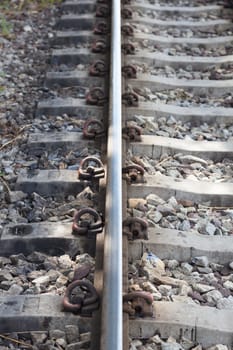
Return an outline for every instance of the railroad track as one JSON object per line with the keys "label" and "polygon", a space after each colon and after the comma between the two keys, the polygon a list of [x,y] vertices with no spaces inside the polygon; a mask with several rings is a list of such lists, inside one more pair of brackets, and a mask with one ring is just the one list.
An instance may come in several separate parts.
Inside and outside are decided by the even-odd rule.
{"label": "railroad track", "polygon": [[[232,3],[228,1],[189,2],[185,1],[125,1],[121,5],[115,0],[111,5],[102,1],[89,1],[81,2],[68,0],[62,3],[52,50],[50,70],[46,74],[44,97],[37,105],[36,124],[28,135],[27,151],[29,156],[37,160],[37,166],[20,172],[11,196],[23,201],[25,192],[33,205],[32,223],[18,223],[4,226],[1,238],[1,288],[6,291],[0,298],[0,332],[9,340],[11,332],[18,332],[22,348],[32,332],[32,343],[40,348],[47,345],[65,349],[168,349],[225,350],[233,348],[233,240],[232,173],[233,127],[232,72],[233,46]],[[49,132],[38,133],[38,121],[47,119],[52,123]],[[61,131],[52,131],[59,124]],[[22,206],[28,216],[32,214]]]}

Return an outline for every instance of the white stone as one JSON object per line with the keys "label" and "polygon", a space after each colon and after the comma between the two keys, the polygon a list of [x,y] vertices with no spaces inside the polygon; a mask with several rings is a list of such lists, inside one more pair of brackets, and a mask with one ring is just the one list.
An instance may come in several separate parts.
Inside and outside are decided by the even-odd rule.
{"label": "white stone", "polygon": [[218,291],[217,290],[213,290],[209,292],[208,292],[205,294],[203,296],[207,302],[211,303],[214,302],[214,303],[218,302],[218,300],[222,298],[222,294]]}
{"label": "white stone", "polygon": [[32,281],[33,284],[46,287],[48,285],[50,281],[50,277],[47,275],[43,276],[41,276],[33,280]]}
{"label": "white stone", "polygon": [[233,282],[229,281],[227,281],[223,283],[223,286],[228,289],[232,291],[233,291]]}
{"label": "white stone", "polygon": [[173,288],[169,285],[162,285],[162,284],[158,286],[158,289],[160,293],[164,296],[168,296],[170,293],[172,289]]}
{"label": "white stone", "polygon": [[198,256],[200,257],[196,257],[192,258],[192,263],[193,263],[198,266],[204,267],[208,267],[209,263],[208,258],[205,256]]}
{"label": "white stone", "polygon": [[186,262],[185,262],[181,264],[182,269],[185,274],[191,274],[193,270],[193,266]]}
{"label": "white stone", "polygon": [[215,289],[213,286],[205,285],[206,284],[196,283],[198,284],[194,284],[193,287],[194,290],[200,293],[206,293],[211,291]]}
{"label": "white stone", "polygon": [[148,204],[150,204],[154,206],[161,204],[163,204],[166,202],[163,199],[158,196],[154,194],[149,194],[146,198]]}
{"label": "white stone", "polygon": [[226,345],[220,344],[216,344],[218,345],[215,345],[211,347],[207,348],[207,350],[228,350],[228,347]]}
{"label": "white stone", "polygon": [[157,223],[162,219],[163,215],[158,211],[154,211],[150,213],[149,217],[153,222]]}
{"label": "white stone", "polygon": [[25,25],[23,28],[25,32],[32,32],[32,27],[29,25]]}
{"label": "white stone", "polygon": [[172,270],[173,270],[179,266],[179,262],[177,260],[173,259],[174,260],[168,260],[167,265],[168,268]]}
{"label": "white stone", "polygon": [[14,285],[10,285],[12,286],[9,288],[7,293],[10,295],[18,295],[22,294],[24,290],[22,286],[16,284],[12,284]]}
{"label": "white stone", "polygon": [[220,309],[233,309],[233,296],[229,296],[228,298],[223,298],[219,300],[218,300],[217,304],[217,308]]}

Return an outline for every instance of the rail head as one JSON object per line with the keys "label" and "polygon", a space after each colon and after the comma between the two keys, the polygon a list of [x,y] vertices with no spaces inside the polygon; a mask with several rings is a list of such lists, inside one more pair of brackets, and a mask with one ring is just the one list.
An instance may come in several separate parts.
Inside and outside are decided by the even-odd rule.
{"label": "rail head", "polygon": [[106,206],[106,216],[104,252],[104,284],[103,295],[104,305],[102,305],[102,327],[101,350],[123,350],[122,319],[123,315],[122,308],[122,169],[122,122],[121,99],[121,2],[118,0],[112,0],[112,6],[111,45],[110,74],[110,91],[109,110],[108,149],[107,189]]}

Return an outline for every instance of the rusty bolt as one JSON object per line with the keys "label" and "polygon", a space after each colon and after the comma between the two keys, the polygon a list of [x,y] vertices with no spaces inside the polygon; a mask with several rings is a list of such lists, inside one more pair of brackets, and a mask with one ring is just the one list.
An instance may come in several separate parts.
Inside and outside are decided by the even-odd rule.
{"label": "rusty bolt", "polygon": [[148,240],[148,224],[146,220],[138,217],[128,217],[123,223],[123,234],[127,235],[128,239],[132,240],[135,239],[143,239]]}
{"label": "rusty bolt", "polygon": [[106,68],[106,63],[102,60],[98,60],[92,64],[89,70],[89,74],[92,76],[98,76],[100,77],[106,75],[106,74],[108,71],[107,66]]}
{"label": "rusty bolt", "polygon": [[103,106],[107,99],[102,88],[98,87],[95,87],[90,90],[86,96],[86,103],[92,105],[94,105]]}
{"label": "rusty bolt", "polygon": [[142,131],[141,127],[134,125],[129,125],[125,127],[124,127],[122,131],[123,132],[123,136],[127,139],[132,142],[139,141],[141,141],[141,137]]}
{"label": "rusty bolt", "polygon": [[135,66],[133,65],[127,65],[123,67],[122,68],[122,73],[125,78],[136,78],[137,74],[137,70]]}
{"label": "rusty bolt", "polygon": [[97,211],[92,208],[83,208],[78,211],[75,214],[72,228],[72,232],[76,234],[83,235],[92,236],[102,232],[103,226],[103,221],[102,217]]}
{"label": "rusty bolt", "polygon": [[125,173],[126,175],[126,180],[130,182],[130,183],[137,182],[144,182],[144,178],[143,178],[145,170],[144,172],[144,169],[142,167],[136,164],[132,164],[122,169],[124,175]]}
{"label": "rusty bolt", "polygon": [[106,53],[107,49],[107,45],[105,40],[97,40],[93,42],[92,47],[92,52],[95,53]]}
{"label": "rusty bolt", "polygon": [[121,31],[123,35],[128,36],[133,36],[134,31],[132,26],[128,24],[125,24],[127,25],[123,25],[121,28]]}
{"label": "rusty bolt", "polygon": [[123,311],[127,313],[131,316],[137,317],[152,317],[154,313],[153,312],[153,297],[150,293],[142,291],[138,291],[136,292],[132,292],[127,294],[123,296]]}
{"label": "rusty bolt", "polygon": [[92,156],[88,156],[81,161],[80,166],[78,173],[79,176],[78,176],[80,180],[90,180],[103,178],[105,175],[105,171],[102,163],[100,159],[96,157]]}
{"label": "rusty bolt", "polygon": [[126,55],[131,55],[135,54],[135,48],[134,44],[130,43],[124,43],[126,44],[122,44],[121,48],[123,53]]}
{"label": "rusty bolt", "polygon": [[97,6],[96,11],[96,17],[103,17],[105,18],[109,16],[110,12],[110,10],[108,6],[104,4],[102,5]]}
{"label": "rusty bolt", "polygon": [[102,122],[96,119],[89,119],[84,123],[83,130],[83,136],[86,138],[90,139],[94,139],[98,137],[102,137],[104,134],[104,127]]}
{"label": "rusty bolt", "polygon": [[85,310],[90,312],[96,309],[96,304],[98,303],[99,299],[98,293],[92,283],[88,280],[76,280],[70,284],[67,288],[63,299],[63,305],[64,311],[67,311],[75,313],[80,313]]}
{"label": "rusty bolt", "polygon": [[98,22],[95,27],[94,30],[94,34],[103,35],[108,34],[109,30],[107,23],[103,21],[99,22]]}
{"label": "rusty bolt", "polygon": [[122,96],[122,103],[128,107],[138,107],[139,102],[139,98],[137,94],[133,92],[127,92],[129,93],[124,93]]}
{"label": "rusty bolt", "polygon": [[132,19],[133,14],[131,10],[127,8],[125,8],[121,10],[121,15],[123,19]]}

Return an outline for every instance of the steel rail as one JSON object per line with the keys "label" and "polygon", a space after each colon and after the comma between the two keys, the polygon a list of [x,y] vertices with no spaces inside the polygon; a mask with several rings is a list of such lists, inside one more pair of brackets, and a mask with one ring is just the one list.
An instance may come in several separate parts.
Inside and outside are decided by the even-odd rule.
{"label": "steel rail", "polygon": [[109,119],[107,154],[108,159],[107,178],[106,215],[104,249],[104,282],[103,293],[102,316],[102,325],[101,350],[123,350],[123,334],[122,319],[123,315],[122,308],[122,127],[121,92],[122,88],[121,83],[121,1],[117,0],[112,0],[111,42],[110,73]]}

